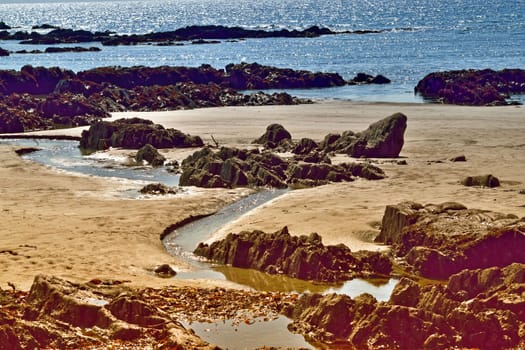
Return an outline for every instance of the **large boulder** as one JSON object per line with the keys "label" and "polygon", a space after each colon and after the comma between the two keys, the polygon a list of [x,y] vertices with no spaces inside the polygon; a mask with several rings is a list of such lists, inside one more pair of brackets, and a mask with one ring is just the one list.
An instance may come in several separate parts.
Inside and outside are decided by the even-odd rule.
{"label": "large boulder", "polygon": [[155,147],[148,143],[139,149],[135,157],[135,159],[138,164],[142,164],[144,160],[154,167],[163,166],[166,159]]}
{"label": "large boulder", "polygon": [[275,148],[284,142],[291,142],[291,134],[280,124],[274,123],[276,124],[271,124],[266,127],[266,132],[261,136],[252,142],[254,143],[263,145],[267,148]]}
{"label": "large boulder", "polygon": [[353,157],[386,158],[394,158],[398,157],[404,143],[404,133],[406,129],[407,117],[401,113],[397,113],[370,125],[368,129],[359,134],[356,141],[348,151],[348,154]]}
{"label": "large boulder", "polygon": [[346,153],[353,157],[384,158],[394,158],[398,157],[404,143],[404,134],[407,124],[407,117],[401,113],[396,113],[390,116],[372,124],[365,131],[358,133],[350,131],[346,131],[342,134],[328,134],[320,144],[320,148],[327,152],[333,152]]}

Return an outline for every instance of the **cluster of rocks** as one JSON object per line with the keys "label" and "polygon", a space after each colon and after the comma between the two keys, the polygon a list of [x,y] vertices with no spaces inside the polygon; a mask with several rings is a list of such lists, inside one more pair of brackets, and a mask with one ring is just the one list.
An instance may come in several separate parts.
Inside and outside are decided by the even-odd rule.
{"label": "cluster of rocks", "polygon": [[0,317],[2,321],[0,327],[0,348],[5,349],[21,349],[50,348],[71,349],[109,347],[116,346],[120,348],[149,348],[153,346],[160,349],[215,349],[188,330],[184,329],[176,319],[133,291],[120,286],[122,281],[110,281],[94,280],[86,284],[76,284],[53,277],[38,275],[28,293],[0,291]]}
{"label": "cluster of rocks", "polygon": [[314,232],[308,236],[291,236],[286,226],[284,228],[272,234],[268,234],[261,231],[243,232],[235,234],[230,233],[225,239],[213,242],[211,245],[200,243],[193,253],[216,262],[242,268],[251,268],[272,274],[282,274],[300,279],[327,282],[336,282],[348,280],[357,277],[383,276],[389,275],[392,269],[391,261],[386,255],[376,252],[368,252],[352,253],[348,247],[342,244],[335,246],[324,246],[321,237]]}
{"label": "cluster of rocks", "polygon": [[438,205],[423,205],[412,202],[404,202],[397,205],[390,205],[386,207],[382,222],[381,232],[376,240],[383,243],[392,244],[393,253],[405,261],[406,269],[427,278],[436,279],[448,279],[451,275],[466,269],[488,268],[493,266],[502,267],[514,263],[525,263],[525,218],[520,219],[514,215],[509,215],[476,209],[468,209],[459,203],[449,202]]}
{"label": "cluster of rocks", "polygon": [[257,149],[247,150],[223,147],[217,152],[209,148],[204,148],[185,159],[181,165],[182,173],[180,179],[180,186],[194,186],[210,188],[215,187],[258,187],[265,186],[280,188],[324,185],[330,182],[352,181],[355,176],[376,180],[384,178],[385,174],[381,169],[369,163],[344,163],[335,165],[327,163],[312,163],[300,162],[294,159],[285,159],[272,152],[261,152]]}
{"label": "cluster of rocks", "polygon": [[450,71],[430,73],[419,82],[415,88],[415,93],[421,94],[423,97],[449,104],[470,105],[506,105],[510,95],[515,94],[521,94],[525,93],[525,70],[521,69],[507,69],[496,71],[489,69],[483,70],[468,70]]}
{"label": "cluster of rocks", "polygon": [[[0,40],[17,40],[24,44],[50,44],[96,42],[100,42],[104,45],[110,46],[123,45],[134,45],[148,43],[160,43],[164,45],[176,45],[183,41],[218,40],[234,40],[256,38],[313,38],[326,35],[347,34],[374,34],[388,31],[388,29],[344,31],[332,31],[331,29],[314,26],[301,30],[294,30],[285,29],[275,30],[247,29],[240,27],[230,27],[219,25],[194,25],[181,28],[171,31],[142,34],[120,35],[110,31],[99,32],[93,32],[82,30],[65,29],[47,25],[33,27],[33,29],[53,29],[46,33],[18,31],[14,33],[7,32],[10,27],[1,22],[5,25],[0,27]],[[412,31],[412,28],[396,28],[396,30],[407,31]]]}
{"label": "cluster of rocks", "polygon": [[[159,67],[155,68],[141,67],[121,68],[117,67],[99,68],[76,73],[66,69],[25,66],[19,71],[9,70],[0,71],[0,133],[19,132],[63,126],[74,126],[87,125],[96,119],[108,117],[110,112],[166,110],[220,106],[283,104],[306,103],[310,101],[295,98],[286,93],[267,94],[260,92],[249,94],[242,94],[231,88],[230,77],[224,70],[215,69],[207,65],[196,68],[176,67]],[[326,73],[310,73],[313,79],[305,85],[310,84],[318,74],[323,77]],[[260,79],[254,75],[255,80]]]}
{"label": "cluster of rocks", "polygon": [[[210,148],[205,148],[196,152],[184,160],[181,165],[182,174],[180,178],[180,186],[216,187],[265,186],[280,188],[291,186],[316,186],[333,182],[352,181],[355,176],[373,180],[383,179],[385,175],[381,169],[369,162],[331,164],[329,152],[343,152],[353,157],[397,157],[403,145],[407,117],[398,113],[372,124],[367,130],[360,133],[348,131],[341,135],[333,134],[327,135],[320,144],[311,139],[304,138],[294,144],[291,134],[281,124],[272,124],[268,126],[265,133],[253,142],[262,145],[265,149],[262,153],[258,148],[252,150],[224,147],[216,151]],[[294,154],[294,158],[284,158],[273,152],[289,152]]]}
{"label": "cluster of rocks", "polygon": [[428,284],[423,286],[405,277],[397,284],[388,302],[377,302],[371,295],[365,294],[353,299],[344,295],[335,295],[303,294],[296,303],[286,309],[285,313],[295,321],[288,328],[305,335],[314,341],[330,344],[335,347],[351,346],[360,349],[455,349],[460,348],[499,349],[520,348],[525,345],[525,302],[522,295],[525,282],[525,265],[516,263],[502,268],[498,267],[463,271],[450,277],[446,284]]}
{"label": "cluster of rocks", "polygon": [[165,159],[158,152],[155,148],[174,148],[197,147],[203,146],[203,140],[198,136],[192,136],[175,129],[167,129],[160,125],[144,119],[138,118],[132,118],[128,119],[120,119],[113,122],[103,121],[97,121],[91,125],[89,129],[82,132],[80,143],[80,148],[86,151],[103,150],[113,147],[117,147],[129,149],[140,149],[135,160],[140,161],[145,160],[154,165],[162,165]]}

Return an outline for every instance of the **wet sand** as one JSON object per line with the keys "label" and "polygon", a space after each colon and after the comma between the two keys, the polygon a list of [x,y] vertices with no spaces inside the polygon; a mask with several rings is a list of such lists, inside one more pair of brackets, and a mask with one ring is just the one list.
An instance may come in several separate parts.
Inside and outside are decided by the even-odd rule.
{"label": "wet sand", "polygon": [[[525,216],[525,180],[523,169],[525,162],[525,113],[523,107],[468,107],[420,104],[382,104],[339,102],[323,102],[314,105],[216,108],[182,111],[141,113],[115,113],[113,119],[135,116],[146,118],[203,138],[205,142],[212,143],[211,135],[222,145],[249,146],[251,141],[262,134],[269,123],[281,123],[291,132],[294,139],[305,137],[321,140],[326,133],[348,130],[360,131],[376,121],[396,112],[402,112],[409,118],[402,155],[407,166],[381,160],[379,164],[389,178],[379,181],[358,180],[350,183],[332,184],[311,189],[293,191],[252,212],[224,228],[216,237],[232,231],[259,229],[274,231],[287,224],[293,234],[319,233],[327,244],[345,243],[353,249],[386,249],[373,243],[385,205],[407,200],[425,203],[456,201],[468,206]],[[213,211],[249,192],[245,190],[197,190],[194,194],[161,200],[129,200],[112,196],[115,190],[132,186],[126,182],[60,173],[20,159],[9,146],[0,146],[0,216],[0,287],[5,288],[10,281],[19,288],[28,289],[35,275],[41,273],[51,274],[71,280],[84,282],[94,278],[125,280],[136,286],[160,286],[172,284],[213,284],[226,282],[166,280],[155,277],[151,270],[157,265],[166,263],[181,267],[184,263],[164,252],[159,236],[165,227],[189,216]],[[499,177],[503,185],[495,189],[464,187],[458,183],[464,176],[490,174]],[[37,134],[80,135],[82,128],[41,132]],[[194,150],[164,151],[169,158],[181,160]],[[466,155],[467,162],[449,162],[449,157]],[[337,160],[352,161],[345,156],[337,156]]]}

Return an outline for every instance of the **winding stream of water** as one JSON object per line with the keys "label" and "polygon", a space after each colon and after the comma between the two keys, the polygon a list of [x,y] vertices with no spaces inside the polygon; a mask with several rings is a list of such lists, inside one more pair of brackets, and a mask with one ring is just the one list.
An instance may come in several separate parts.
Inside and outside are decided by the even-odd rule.
{"label": "winding stream of water", "polygon": [[[217,230],[248,212],[286,193],[288,190],[266,190],[257,192],[223,208],[213,215],[195,221],[175,230],[163,238],[163,243],[170,254],[182,257],[190,263],[191,269],[187,271],[178,271],[177,279],[213,279],[226,280],[261,291],[332,293],[344,294],[354,297],[366,292],[372,295],[379,301],[388,300],[397,280],[393,279],[380,279],[370,280],[356,279],[338,284],[319,283],[292,278],[282,275],[271,275],[258,271],[208,263],[193,255],[193,251],[200,242],[210,239]],[[178,185],[179,176],[173,175],[161,168],[126,166],[127,160],[119,157],[110,157],[105,151],[86,156],[81,154],[76,141],[67,141],[24,139],[4,140],[0,139],[0,144],[8,144],[23,147],[35,147],[42,150],[24,155],[25,159],[66,171],[96,176],[164,183],[170,186]],[[241,349],[271,345],[298,348],[313,348],[301,336],[288,332],[286,326],[292,321],[282,316],[269,322],[256,322],[252,325],[241,325],[233,326],[230,321],[211,323],[194,323],[186,326],[191,328],[203,339],[223,347],[233,349]],[[137,198],[138,192],[131,197]],[[274,343],[269,344],[272,338]]]}

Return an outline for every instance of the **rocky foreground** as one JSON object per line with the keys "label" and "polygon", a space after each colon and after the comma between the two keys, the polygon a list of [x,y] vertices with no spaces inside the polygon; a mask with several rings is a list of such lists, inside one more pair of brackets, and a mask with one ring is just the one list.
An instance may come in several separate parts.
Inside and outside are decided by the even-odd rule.
{"label": "rocky foreground", "polygon": [[[281,314],[291,318],[290,330],[302,334],[317,347],[331,348],[384,349],[455,349],[460,348],[501,349],[525,347],[525,265],[524,256],[525,228],[524,219],[491,212],[468,209],[457,203],[421,206],[410,202],[386,208],[380,240],[392,240],[394,254],[404,251],[405,243],[412,246],[411,250],[436,250],[435,256],[455,258],[460,271],[446,271],[449,275],[442,280],[421,279],[429,271],[441,272],[444,265],[440,260],[428,259],[425,270],[413,264],[409,256],[390,257],[380,253],[357,254],[342,246],[324,246],[319,235],[293,237],[284,229],[273,234],[258,232],[235,234],[210,246],[201,245],[197,250],[217,261],[247,268],[257,268],[270,273],[278,273],[311,280],[338,281],[354,277],[367,269],[381,267],[382,274],[402,276],[388,301],[382,303],[366,293],[353,299],[345,295],[330,295],[236,291],[218,288],[210,289],[191,288],[133,289],[126,287],[126,281],[94,279],[84,284],[71,283],[54,277],[37,276],[30,291],[0,290],[0,349],[62,348],[67,349],[107,347],[130,349],[154,346],[163,349],[215,349],[182,325],[195,321],[216,322],[232,320],[234,324],[251,324],[257,318],[269,321]],[[414,235],[421,238],[415,244]]]}

